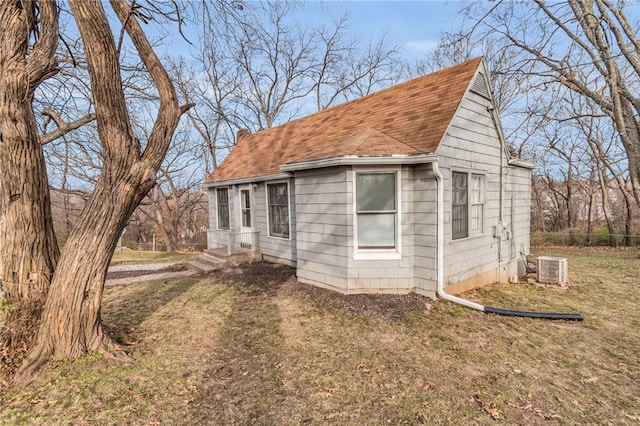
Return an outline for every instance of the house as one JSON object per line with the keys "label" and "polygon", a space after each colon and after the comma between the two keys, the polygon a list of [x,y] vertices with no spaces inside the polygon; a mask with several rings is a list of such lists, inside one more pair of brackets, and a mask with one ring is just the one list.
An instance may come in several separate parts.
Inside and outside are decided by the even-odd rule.
{"label": "house", "polygon": [[529,252],[531,163],[510,159],[494,106],[485,60],[477,58],[255,134],[242,132],[235,148],[207,180],[210,222],[208,248],[258,250],[263,259],[295,266],[299,281],[345,293],[416,293],[435,298],[438,282],[452,294],[492,282],[508,280],[525,273],[521,255]]}

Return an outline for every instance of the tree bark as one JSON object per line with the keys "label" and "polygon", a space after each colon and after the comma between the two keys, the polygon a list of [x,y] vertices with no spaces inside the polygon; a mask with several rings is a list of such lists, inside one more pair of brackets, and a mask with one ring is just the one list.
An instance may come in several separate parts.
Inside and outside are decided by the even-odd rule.
{"label": "tree bark", "polygon": [[[2,0],[0,4],[0,204],[0,276],[4,289],[4,296],[11,308],[0,337],[1,342],[11,350],[29,343],[34,333],[59,255],[51,214],[50,195],[45,162],[32,107],[33,93],[40,83],[58,71],[54,55],[58,40],[58,10],[56,2],[19,2]],[[39,34],[36,42],[31,47],[29,42],[35,31]]]}

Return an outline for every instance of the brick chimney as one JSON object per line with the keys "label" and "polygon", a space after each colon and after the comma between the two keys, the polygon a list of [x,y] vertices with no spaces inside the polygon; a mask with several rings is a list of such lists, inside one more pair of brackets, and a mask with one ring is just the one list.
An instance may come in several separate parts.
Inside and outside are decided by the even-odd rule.
{"label": "brick chimney", "polygon": [[237,131],[236,142],[237,143],[245,136],[252,133],[247,129],[240,129]]}

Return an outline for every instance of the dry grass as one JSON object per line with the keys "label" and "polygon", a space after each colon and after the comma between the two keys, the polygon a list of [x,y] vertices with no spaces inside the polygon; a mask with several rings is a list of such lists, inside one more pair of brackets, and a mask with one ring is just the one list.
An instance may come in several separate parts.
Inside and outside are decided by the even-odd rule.
{"label": "dry grass", "polygon": [[640,327],[638,274],[640,267],[637,251],[570,249],[545,249],[543,254],[568,256],[572,283],[568,290],[542,288],[527,284],[491,286],[465,295],[471,299],[502,308],[583,312],[584,323],[490,316],[443,301],[432,303],[416,296],[342,296],[296,283],[290,268],[266,264],[246,266],[211,275],[106,288],[103,319],[110,332],[126,346],[135,360],[133,364],[115,364],[94,356],[49,367],[39,384],[4,395],[0,424],[351,424],[637,424],[640,420]]}

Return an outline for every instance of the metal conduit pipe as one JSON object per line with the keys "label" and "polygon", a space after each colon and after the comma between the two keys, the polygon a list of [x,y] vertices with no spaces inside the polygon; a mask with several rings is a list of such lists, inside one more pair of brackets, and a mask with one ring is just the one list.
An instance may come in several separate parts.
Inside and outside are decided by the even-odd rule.
{"label": "metal conduit pipe", "polygon": [[491,313],[499,315],[535,318],[550,319],[554,320],[558,319],[582,321],[584,317],[579,313],[556,313],[538,312],[507,310],[498,308],[488,307],[466,299],[448,294],[444,290],[444,205],[444,192],[443,177],[439,169],[438,162],[434,161],[432,165],[433,172],[436,178],[437,192],[437,292],[438,296],[446,300],[474,309],[487,313]]}

